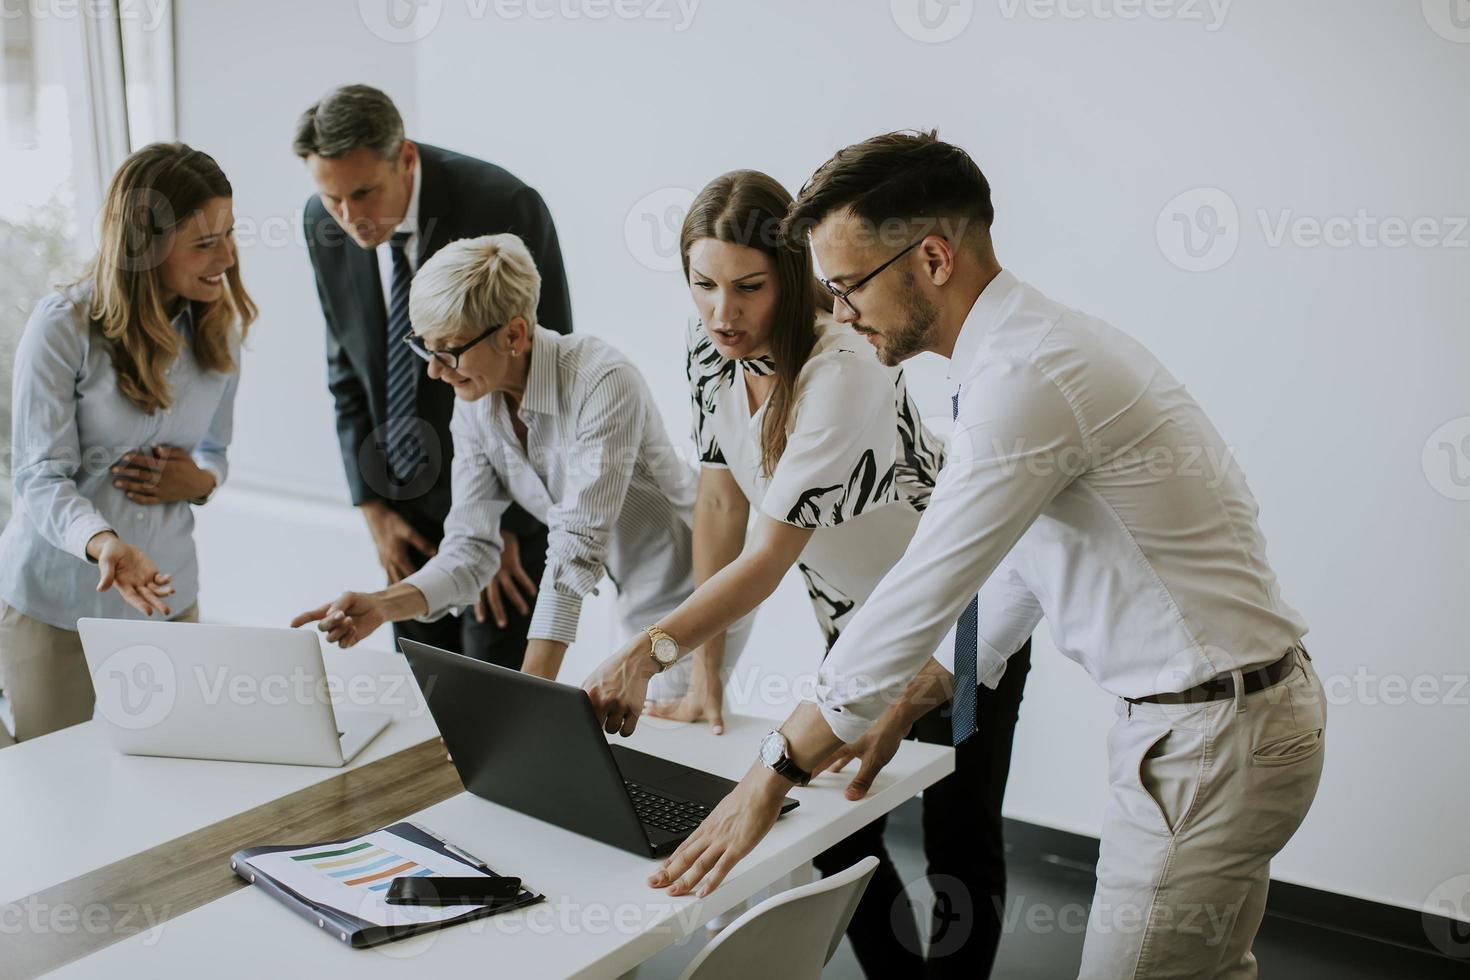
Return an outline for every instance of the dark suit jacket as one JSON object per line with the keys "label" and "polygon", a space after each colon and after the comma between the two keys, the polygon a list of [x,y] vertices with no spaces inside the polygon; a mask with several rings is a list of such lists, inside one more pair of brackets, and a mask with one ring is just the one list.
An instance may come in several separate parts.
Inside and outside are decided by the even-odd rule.
{"label": "dark suit jacket", "polygon": [[[411,486],[398,486],[389,478],[379,442],[386,419],[387,343],[400,341],[387,337],[387,319],[376,253],[356,245],[314,194],[305,205],[306,238],[325,321],[329,388],[334,397],[341,453],[354,505],[381,498],[436,543],[442,535],[442,522],[450,507],[451,419],[455,398],[451,387],[418,372],[417,413],[427,431],[431,461]],[[539,194],[506,170],[474,158],[419,143],[421,173],[418,268],[443,246],[458,239],[510,232],[524,239],[542,277],[537,317],[540,325],[568,334],[572,326],[569,292],[553,219]],[[537,523],[517,507],[502,520],[506,529],[529,534]]]}

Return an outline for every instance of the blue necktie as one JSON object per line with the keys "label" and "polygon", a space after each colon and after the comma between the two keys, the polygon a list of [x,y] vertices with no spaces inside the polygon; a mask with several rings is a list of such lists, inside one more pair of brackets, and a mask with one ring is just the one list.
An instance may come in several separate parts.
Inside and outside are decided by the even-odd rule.
{"label": "blue necktie", "polygon": [[[957,746],[977,731],[977,708],[978,594],[964,610],[956,626],[954,660],[954,690],[951,713],[953,744]],[[959,397],[958,393],[952,396],[953,416],[957,422]]]}
{"label": "blue necktie", "polygon": [[413,479],[426,456],[418,435],[416,396],[418,376],[422,369],[413,351],[401,338],[411,329],[409,314],[409,295],[413,272],[406,251],[411,232],[394,232],[390,242],[393,269],[388,316],[386,401],[387,415],[385,450],[390,473],[402,485]]}

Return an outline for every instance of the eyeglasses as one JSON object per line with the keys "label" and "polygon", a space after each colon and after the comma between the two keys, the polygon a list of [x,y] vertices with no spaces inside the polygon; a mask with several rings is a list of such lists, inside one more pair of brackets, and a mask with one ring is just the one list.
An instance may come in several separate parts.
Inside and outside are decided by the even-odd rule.
{"label": "eyeglasses", "polygon": [[927,235],[916,240],[845,290],[839,288],[826,278],[818,277],[822,285],[838,300],[844,303],[852,312],[855,317],[862,317],[849,297],[922,242]]}
{"label": "eyeglasses", "polygon": [[457,369],[461,355],[488,337],[505,324],[498,324],[489,328],[469,342],[455,347],[432,350],[426,347],[422,339],[411,330],[401,338],[419,358],[427,362],[433,359],[452,370]]}

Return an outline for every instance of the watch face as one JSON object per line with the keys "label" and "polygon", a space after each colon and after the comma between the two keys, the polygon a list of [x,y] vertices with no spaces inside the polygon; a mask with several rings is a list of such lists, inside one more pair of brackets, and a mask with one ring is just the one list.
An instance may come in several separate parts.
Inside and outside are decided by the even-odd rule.
{"label": "watch face", "polygon": [[677,659],[678,649],[677,644],[671,639],[667,637],[662,637],[653,644],[653,652],[656,659],[665,664],[671,664]]}
{"label": "watch face", "polygon": [[786,754],[786,743],[784,737],[778,732],[771,732],[762,741],[760,751],[762,761],[765,765],[773,767],[779,763]]}

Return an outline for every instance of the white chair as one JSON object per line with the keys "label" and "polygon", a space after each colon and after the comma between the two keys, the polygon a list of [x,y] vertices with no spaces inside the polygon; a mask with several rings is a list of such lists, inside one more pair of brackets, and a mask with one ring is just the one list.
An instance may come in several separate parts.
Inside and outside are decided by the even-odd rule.
{"label": "white chair", "polygon": [[680,980],[748,980],[753,977],[778,978],[785,980],[816,980],[835,951],[859,901],[879,862],[870,856],[838,874],[775,895],[741,915],[696,956]]}

